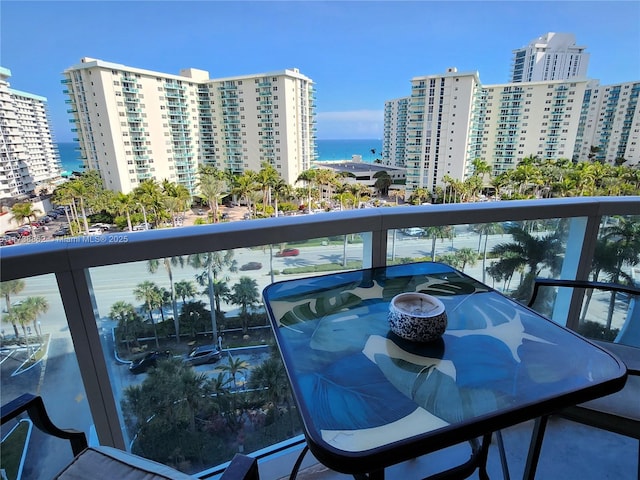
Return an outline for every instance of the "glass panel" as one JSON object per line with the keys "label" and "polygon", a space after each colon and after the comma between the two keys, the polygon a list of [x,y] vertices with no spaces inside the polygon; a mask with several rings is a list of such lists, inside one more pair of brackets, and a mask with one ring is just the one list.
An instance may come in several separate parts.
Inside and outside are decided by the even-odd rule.
{"label": "glass panel", "polygon": [[[625,344],[640,347],[640,298],[636,295],[632,295],[622,292],[614,292],[595,289],[585,289],[580,308],[579,322],[576,328],[577,332],[589,338]],[[563,301],[571,296],[574,288],[564,287],[541,287],[533,307],[537,311],[551,318],[557,302]]]}
{"label": "glass panel", "polygon": [[426,227],[415,227],[395,231],[395,237],[389,232],[387,257],[390,264],[435,260],[452,266],[494,288],[519,300],[526,301],[530,296],[533,278],[537,276],[550,276],[559,274],[565,253],[566,238],[569,226],[569,219],[551,219],[516,222],[503,222],[462,225],[450,225]]}
{"label": "glass panel", "polygon": [[253,452],[301,434],[300,421],[292,400],[288,381],[261,300],[261,291],[274,280],[321,274],[346,268],[353,270],[362,266],[363,235],[343,236],[124,264],[89,269],[101,329],[107,333],[105,354],[110,365],[110,380],[123,420],[123,433],[132,452],[193,474],[230,460],[236,452]]}
{"label": "glass panel", "polygon": [[[2,283],[2,320],[0,346],[1,401],[3,405],[25,393],[40,395],[53,422],[61,428],[81,430],[89,437],[93,423],[60,296],[54,275],[46,275]],[[26,455],[21,478],[53,478],[73,457],[69,442],[45,434],[32,425],[30,421],[24,420],[22,426],[14,430],[19,419],[2,425],[2,450],[14,449],[20,462],[20,453],[24,451]],[[20,434],[22,429],[27,429],[32,426],[30,435],[26,438]],[[4,463],[2,468],[12,468]],[[27,419],[26,413],[22,418]],[[5,438],[12,430],[12,434]]]}

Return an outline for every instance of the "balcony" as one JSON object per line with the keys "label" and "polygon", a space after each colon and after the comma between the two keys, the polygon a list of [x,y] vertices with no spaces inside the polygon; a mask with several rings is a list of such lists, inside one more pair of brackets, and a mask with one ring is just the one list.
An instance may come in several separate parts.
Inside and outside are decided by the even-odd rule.
{"label": "balcony", "polygon": [[[140,383],[144,377],[133,376],[118,353],[115,322],[110,316],[114,303],[123,300],[140,305],[133,292],[138,284],[147,280],[169,287],[163,260],[209,253],[213,249],[223,255],[230,251],[238,266],[258,260],[264,265],[261,270],[237,272],[219,271],[233,282],[244,276],[255,281],[259,291],[272,281],[321,273],[294,273],[298,266],[340,269],[344,259],[348,269],[417,261],[435,252],[437,259],[464,247],[476,248],[487,239],[491,245],[510,241],[507,234],[495,234],[480,238],[470,226],[478,224],[525,221],[542,229],[562,224],[562,277],[587,276],[601,225],[617,215],[640,215],[640,197],[580,198],[366,209],[341,212],[107,235],[100,238],[76,237],[53,242],[1,247],[0,264],[2,281],[25,279],[25,295],[46,295],[50,311],[41,317],[41,334],[49,340],[46,360],[15,376],[5,374],[9,369],[20,370],[19,353],[12,353],[2,365],[2,403],[22,392],[41,393],[56,423],[85,431],[94,442],[126,449],[138,448],[142,435],[128,428],[132,419],[123,412],[121,401],[128,386]],[[550,424],[539,466],[539,478],[635,478],[638,442],[556,419]],[[281,413],[289,422],[286,436],[259,446],[255,441],[275,434],[263,424],[246,430],[244,443],[237,436],[227,453],[241,449],[259,458],[261,477],[267,480],[287,477],[304,442],[295,415],[283,406]],[[513,476],[521,476],[532,423],[525,423],[504,431],[509,467]],[[41,478],[49,478],[69,459],[60,454],[60,464],[56,466],[57,447],[34,436],[35,458],[47,458],[47,462],[34,462]],[[454,237],[436,240],[404,236],[400,230],[415,227],[453,226]],[[231,456],[214,464],[174,462],[202,478],[216,478]],[[300,479],[340,479],[349,477],[325,470],[308,454]],[[264,357],[262,353],[247,353],[228,343],[233,332],[224,331],[223,350],[249,362]],[[173,266],[174,281],[190,280],[207,269]],[[212,421],[201,440],[215,446],[224,433]],[[271,254],[286,243],[300,249],[300,257],[277,258]],[[500,462],[493,444],[489,454],[489,473],[492,478],[500,476]],[[491,286],[492,278],[483,274],[483,267],[467,267],[466,273]],[[244,402],[249,392],[237,388],[225,398]],[[219,324],[207,323],[198,338],[210,337]],[[154,275],[148,272],[148,260],[158,260],[161,268]],[[439,460],[408,462],[426,466],[428,474]],[[494,288],[513,291],[506,281],[494,280]],[[170,449],[187,447],[183,439],[176,437]],[[396,467],[397,475],[389,473],[388,478],[400,478],[404,464]],[[255,327],[248,336],[253,337],[268,330]],[[152,309],[151,316],[160,325],[160,311]],[[223,310],[229,312],[237,307],[222,301]],[[435,457],[446,463],[448,457],[444,451]],[[243,406],[249,426],[251,408]],[[172,307],[166,307],[162,315],[172,316]],[[214,365],[197,371],[208,375]],[[5,333],[12,332],[11,324],[4,324]]]}

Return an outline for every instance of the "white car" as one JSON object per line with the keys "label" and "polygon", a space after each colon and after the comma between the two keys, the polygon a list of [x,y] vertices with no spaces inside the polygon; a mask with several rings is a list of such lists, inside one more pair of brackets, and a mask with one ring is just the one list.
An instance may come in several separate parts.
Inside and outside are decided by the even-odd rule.
{"label": "white car", "polygon": [[136,224],[133,228],[133,231],[140,231],[149,230],[152,228],[151,224],[147,223],[142,223],[137,225]]}
{"label": "white car", "polygon": [[93,236],[98,235],[102,235],[103,233],[103,229],[100,227],[90,227],[88,231],[88,235]]}

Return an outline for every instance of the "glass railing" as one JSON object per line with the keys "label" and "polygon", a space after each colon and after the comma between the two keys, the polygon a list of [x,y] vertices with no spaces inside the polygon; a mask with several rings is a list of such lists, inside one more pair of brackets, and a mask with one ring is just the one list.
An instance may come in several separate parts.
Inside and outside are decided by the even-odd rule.
{"label": "glass railing", "polygon": [[[259,452],[265,463],[283,461],[269,451],[302,441],[299,420],[261,302],[260,291],[271,282],[344,270],[428,260],[442,261],[524,302],[528,297],[533,277],[587,278],[591,275],[598,241],[609,226],[625,221],[637,226],[640,221],[640,197],[610,197],[376,208],[127,233],[110,233],[93,237],[74,237],[36,244],[2,247],[0,258],[2,281],[23,280],[24,286],[8,302],[18,307],[30,297],[44,297],[49,307],[15,331],[10,323],[4,322],[2,376],[2,403],[24,392],[41,393],[48,405],[59,405],[58,423],[82,430],[102,444],[120,447],[200,476],[217,472],[237,452]],[[54,447],[38,442],[39,455],[48,457]],[[636,267],[631,260],[620,265],[623,272],[632,273]],[[283,462],[283,469],[269,478],[280,478],[295,460]],[[26,361],[32,368],[11,376]]]}

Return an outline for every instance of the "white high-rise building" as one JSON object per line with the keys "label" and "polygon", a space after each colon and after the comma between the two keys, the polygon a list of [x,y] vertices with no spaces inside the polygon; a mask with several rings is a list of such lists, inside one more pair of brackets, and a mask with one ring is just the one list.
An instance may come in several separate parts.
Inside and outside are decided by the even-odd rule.
{"label": "white high-rise building", "polygon": [[405,158],[407,113],[410,97],[404,97],[385,102],[384,117],[384,130],[382,158],[384,164],[397,167],[405,167]]}
{"label": "white high-rise building", "polygon": [[[551,159],[572,158],[577,138],[587,80],[516,83],[482,86],[476,72],[462,74],[451,68],[444,74],[412,78],[412,94],[409,98],[405,120],[397,117],[392,124],[390,115],[385,117],[385,133],[384,144],[391,144],[394,137],[406,137],[405,158],[407,191],[410,193],[417,188],[425,188],[433,192],[437,186],[444,186],[444,175],[461,181],[472,173],[472,161],[479,158],[491,165],[493,176],[514,168],[525,158],[532,156]],[[390,108],[395,104],[391,101],[384,106]]]}
{"label": "white high-rise building", "polygon": [[53,137],[46,108],[47,98],[9,88],[8,78],[12,75],[9,69],[0,67],[0,124],[2,133],[0,147],[0,198],[27,196],[38,192],[38,187],[47,188],[52,180],[59,179],[61,171],[59,155]]}
{"label": "white high-rise building", "polygon": [[472,132],[466,160],[468,165],[476,158],[480,158],[492,166],[492,174],[497,175],[513,168],[526,157],[536,157],[544,159],[571,159],[573,154],[580,118],[582,104],[587,80],[579,81],[559,81],[516,83],[483,86],[476,93],[474,113],[471,118],[470,127]]}
{"label": "white high-rise building", "polygon": [[84,57],[81,63],[64,71],[66,89],[85,165],[100,172],[106,188],[128,193],[146,179],[169,180],[183,185],[196,194],[198,165],[205,164],[239,173],[249,169],[257,172],[264,161],[272,164],[286,182],[293,183],[301,172],[309,168],[316,156],[315,137],[315,111],[313,81],[295,69],[210,80],[207,71],[186,68],[177,75],[155,72]]}
{"label": "white high-rise building", "polygon": [[412,90],[408,108],[406,131],[405,164],[407,169],[406,188],[409,193],[418,188],[425,188],[433,192],[435,187],[443,184],[442,179],[447,175],[453,178],[463,178],[465,173],[467,147],[470,140],[470,121],[474,100],[474,95],[479,83],[478,72],[460,73],[454,68],[449,68],[445,74],[416,77],[411,80]]}
{"label": "white high-rise building", "polygon": [[513,61],[511,69],[511,83],[557,80],[578,79],[586,79],[589,59],[589,54],[585,52],[586,46],[577,46],[574,34],[549,32],[533,40],[526,46],[513,51]]}
{"label": "white high-rise building", "polygon": [[573,158],[577,161],[594,160],[611,164],[621,163],[627,165],[640,165],[640,82],[633,82],[604,86],[600,86],[597,81],[591,81],[588,86],[584,96],[582,111]]}

